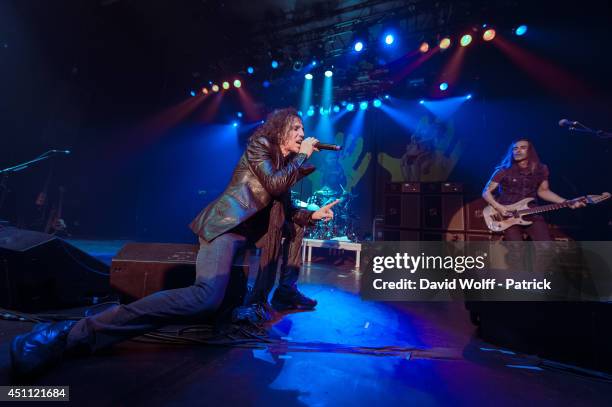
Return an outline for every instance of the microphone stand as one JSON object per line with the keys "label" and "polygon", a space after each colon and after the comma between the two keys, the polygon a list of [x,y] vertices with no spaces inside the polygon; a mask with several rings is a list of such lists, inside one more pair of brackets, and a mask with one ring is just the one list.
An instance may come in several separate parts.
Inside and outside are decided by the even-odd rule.
{"label": "microphone stand", "polygon": [[576,122],[576,126],[571,126],[570,125],[569,130],[575,132],[580,132],[585,133],[592,134],[596,136],[601,139],[612,139],[612,133],[601,130],[596,130],[589,128],[586,126],[578,122]]}
{"label": "microphone stand", "polygon": [[[23,163],[10,167],[4,169],[0,169],[0,209],[1,211],[4,202],[9,191],[8,186],[8,180],[9,174],[17,172],[28,168],[31,164],[48,159],[57,150],[50,150],[33,159]],[[9,223],[0,219],[0,228],[2,225],[2,223]]]}

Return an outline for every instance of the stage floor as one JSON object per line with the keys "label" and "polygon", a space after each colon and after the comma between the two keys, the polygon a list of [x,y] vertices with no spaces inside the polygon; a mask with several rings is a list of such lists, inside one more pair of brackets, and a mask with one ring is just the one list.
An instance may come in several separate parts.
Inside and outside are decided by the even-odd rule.
{"label": "stage floor", "polygon": [[[359,296],[359,275],[353,269],[349,256],[337,264],[324,261],[304,267],[300,287],[303,292],[319,301],[316,311],[284,314],[269,327],[270,344],[256,348],[193,346],[145,343],[128,341],[91,357],[67,360],[60,366],[37,380],[34,385],[70,385],[71,401],[84,405],[306,405],[497,405],[609,405],[612,395],[612,384],[557,370],[541,369],[536,366],[536,359],[506,351],[478,340],[463,303],[410,303],[362,301]],[[10,384],[8,348],[11,338],[16,334],[28,331],[33,324],[0,320],[0,384]],[[107,261],[123,245],[123,241],[72,241],[79,247]]]}

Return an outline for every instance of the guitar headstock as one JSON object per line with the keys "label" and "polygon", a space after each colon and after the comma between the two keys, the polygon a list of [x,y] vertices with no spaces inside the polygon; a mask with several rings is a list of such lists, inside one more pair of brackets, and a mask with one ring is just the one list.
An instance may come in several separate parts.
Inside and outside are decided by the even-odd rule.
{"label": "guitar headstock", "polygon": [[599,203],[608,199],[612,196],[609,192],[603,192],[602,194],[598,195],[592,194],[594,195],[588,195],[584,197],[585,199],[585,203],[590,204],[595,204]]}

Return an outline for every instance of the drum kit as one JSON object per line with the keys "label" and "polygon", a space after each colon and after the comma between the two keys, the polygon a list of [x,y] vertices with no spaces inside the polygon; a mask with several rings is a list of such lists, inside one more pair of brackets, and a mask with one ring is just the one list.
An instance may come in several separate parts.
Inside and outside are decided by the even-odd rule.
{"label": "drum kit", "polygon": [[330,240],[334,239],[341,240],[357,241],[357,232],[358,218],[352,209],[352,203],[357,195],[351,193],[340,186],[342,191],[341,193],[327,186],[323,186],[322,188],[316,191],[305,201],[298,199],[298,192],[291,191],[293,204],[295,207],[315,211],[328,204],[333,202],[338,199],[341,201],[333,207],[334,217],[332,220],[326,222],[320,221],[314,226],[306,228],[306,237],[311,239]]}

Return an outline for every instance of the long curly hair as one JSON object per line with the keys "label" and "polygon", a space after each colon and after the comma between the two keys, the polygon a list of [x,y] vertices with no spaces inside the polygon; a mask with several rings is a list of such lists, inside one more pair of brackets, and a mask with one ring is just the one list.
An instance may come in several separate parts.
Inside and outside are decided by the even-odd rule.
{"label": "long curly hair", "polygon": [[528,159],[530,170],[533,171],[540,167],[541,162],[540,161],[539,156],[534,145],[529,139],[525,138],[519,138],[511,143],[505,155],[500,163],[496,168],[496,170],[506,170],[511,168],[516,162],[513,157],[513,148],[515,144],[521,141],[526,141],[528,144]]}
{"label": "long curly hair", "polygon": [[272,143],[278,146],[280,146],[287,136],[289,127],[291,125],[293,118],[299,118],[297,111],[293,108],[290,107],[286,108],[275,110],[268,115],[266,121],[256,129],[249,139],[251,141],[260,137],[265,137]]}

